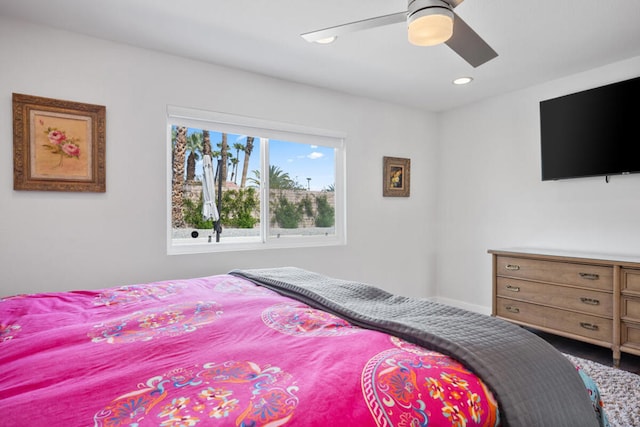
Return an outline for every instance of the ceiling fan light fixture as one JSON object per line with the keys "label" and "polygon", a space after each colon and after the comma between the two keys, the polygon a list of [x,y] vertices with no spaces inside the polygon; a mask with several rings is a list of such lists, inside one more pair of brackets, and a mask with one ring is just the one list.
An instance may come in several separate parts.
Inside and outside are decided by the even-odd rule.
{"label": "ceiling fan light fixture", "polygon": [[315,39],[315,43],[320,44],[330,44],[336,41],[337,37],[338,36],[332,36],[324,38],[323,38],[316,40]]}
{"label": "ceiling fan light fixture", "polygon": [[438,0],[415,0],[410,3],[407,17],[408,27],[408,39],[410,43],[420,46],[432,46],[446,42],[453,35],[453,21],[454,15],[452,10],[448,3]]}

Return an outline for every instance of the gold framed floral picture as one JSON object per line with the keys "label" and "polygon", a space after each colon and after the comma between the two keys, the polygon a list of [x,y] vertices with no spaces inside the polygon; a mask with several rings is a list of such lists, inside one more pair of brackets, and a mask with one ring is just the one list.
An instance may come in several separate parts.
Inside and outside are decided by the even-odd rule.
{"label": "gold framed floral picture", "polygon": [[383,197],[410,197],[410,159],[406,158],[388,157],[384,156],[383,159]]}
{"label": "gold framed floral picture", "polygon": [[106,192],[105,155],[105,142],[106,108],[103,106],[13,93],[13,108],[14,190],[101,192]]}

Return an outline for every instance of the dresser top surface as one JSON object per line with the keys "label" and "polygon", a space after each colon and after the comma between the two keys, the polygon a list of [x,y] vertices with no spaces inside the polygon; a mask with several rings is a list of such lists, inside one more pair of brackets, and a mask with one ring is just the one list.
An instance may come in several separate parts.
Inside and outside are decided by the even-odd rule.
{"label": "dresser top surface", "polygon": [[608,254],[554,249],[519,247],[514,248],[494,249],[487,250],[490,254],[512,256],[524,255],[534,257],[538,257],[542,259],[556,259],[580,261],[586,261],[603,264],[618,264],[624,266],[632,266],[636,268],[640,268],[640,256],[627,255],[623,254]]}

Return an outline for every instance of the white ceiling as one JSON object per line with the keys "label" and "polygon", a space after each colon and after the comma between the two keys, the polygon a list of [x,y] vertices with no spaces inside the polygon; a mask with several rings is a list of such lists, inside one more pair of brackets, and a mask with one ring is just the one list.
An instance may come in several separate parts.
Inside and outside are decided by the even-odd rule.
{"label": "white ceiling", "polygon": [[[58,0],[0,0],[0,14],[76,32],[311,85],[433,111],[443,111],[496,95],[640,55],[640,0],[466,0],[455,9],[456,13],[499,53],[499,57],[474,69],[445,45],[430,47],[415,47],[407,42],[405,24],[398,24],[345,35],[332,45],[309,44],[299,36],[303,33],[348,22],[406,10],[407,0]],[[452,78],[471,75],[475,82],[463,87],[451,85]]]}

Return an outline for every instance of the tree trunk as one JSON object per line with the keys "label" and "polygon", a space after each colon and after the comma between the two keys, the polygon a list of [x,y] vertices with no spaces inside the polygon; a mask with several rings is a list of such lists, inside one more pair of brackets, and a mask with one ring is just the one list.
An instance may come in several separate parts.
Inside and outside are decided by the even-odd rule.
{"label": "tree trunk", "polygon": [[245,189],[247,175],[249,166],[249,161],[254,145],[254,137],[249,136],[246,143],[245,148],[245,154],[244,158],[242,174],[240,187]]}
{"label": "tree trunk", "polygon": [[173,162],[172,193],[172,224],[174,228],[183,228],[185,225],[183,211],[183,199],[185,168],[186,140],[187,127],[178,127],[177,132],[176,140],[174,145]]}
{"label": "tree trunk", "polygon": [[186,178],[187,182],[196,180],[195,179],[196,156],[196,153],[192,152],[191,152],[187,159]]}
{"label": "tree trunk", "polygon": [[220,174],[221,180],[223,187],[226,182],[227,178],[227,172],[228,150],[227,134],[222,132],[221,150],[221,155],[220,153],[221,160],[221,164],[220,168],[221,170]]}
{"label": "tree trunk", "polygon": [[203,130],[203,155],[211,155],[211,147],[210,134],[208,130]]}

